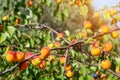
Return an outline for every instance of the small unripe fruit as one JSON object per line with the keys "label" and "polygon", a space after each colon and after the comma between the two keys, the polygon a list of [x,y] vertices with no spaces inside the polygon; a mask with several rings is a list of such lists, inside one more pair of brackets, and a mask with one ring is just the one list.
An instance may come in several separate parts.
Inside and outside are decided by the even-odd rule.
{"label": "small unripe fruit", "polygon": [[68,63],[65,67],[66,72],[67,71],[72,69],[72,66],[69,64]]}
{"label": "small unripe fruit", "polygon": [[22,52],[16,52],[16,61],[19,62],[23,61],[25,57],[25,54]]}
{"label": "small unripe fruit", "polygon": [[66,75],[68,78],[72,78],[73,76],[73,72],[70,70],[69,69],[66,73]]}
{"label": "small unripe fruit", "polygon": [[100,28],[100,32],[104,33],[108,33],[110,30],[109,26],[107,25],[102,25]]}
{"label": "small unripe fruit", "polygon": [[84,21],[84,27],[87,29],[91,29],[92,27],[92,23],[89,21]]}
{"label": "small unripe fruit", "polygon": [[46,47],[42,47],[40,52],[42,57],[44,58],[44,59],[50,55],[50,48]]}
{"label": "small unripe fruit", "polygon": [[111,37],[114,38],[118,38],[119,36],[119,35],[118,31],[114,31],[111,33]]}
{"label": "small unripe fruit", "polygon": [[61,43],[60,42],[56,42],[54,43],[55,47],[60,48],[61,47]]}
{"label": "small unripe fruit", "polygon": [[63,64],[64,64],[65,60],[65,56],[60,56],[60,63]]}
{"label": "small unripe fruit", "polygon": [[45,60],[42,60],[39,66],[39,68],[43,69],[44,68],[46,67],[46,63]]}
{"label": "small unripe fruit", "polygon": [[101,67],[104,69],[110,69],[111,68],[111,64],[109,60],[103,60],[101,63]]}
{"label": "small unripe fruit", "polygon": [[24,69],[25,71],[28,66],[28,61],[26,61],[22,63],[19,68],[21,68],[19,69],[23,71]]}
{"label": "small unripe fruit", "polygon": [[39,57],[40,56],[36,56],[34,57],[33,57],[31,61],[34,66],[38,66],[39,65],[41,61]]}
{"label": "small unripe fruit", "polygon": [[110,42],[105,42],[103,45],[104,52],[105,51],[111,51],[113,47],[112,43]]}
{"label": "small unripe fruit", "polygon": [[50,55],[48,58],[49,61],[53,61],[55,58],[55,56],[54,55]]}
{"label": "small unripe fruit", "polygon": [[6,58],[8,62],[14,62],[16,57],[15,58],[16,53],[13,51],[8,51],[6,54]]}
{"label": "small unripe fruit", "polygon": [[50,49],[54,47],[54,43],[50,43],[48,46]]}
{"label": "small unripe fruit", "polygon": [[101,49],[98,47],[93,47],[91,50],[91,54],[94,56],[100,56],[101,52]]}

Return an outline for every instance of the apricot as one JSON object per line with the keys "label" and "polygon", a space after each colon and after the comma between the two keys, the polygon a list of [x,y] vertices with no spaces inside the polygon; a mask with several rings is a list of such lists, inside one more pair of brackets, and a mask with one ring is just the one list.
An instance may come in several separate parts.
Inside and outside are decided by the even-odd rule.
{"label": "apricot", "polygon": [[40,57],[41,56],[44,58],[48,57],[50,54],[50,48],[49,48],[45,46],[43,48],[42,46],[40,53],[41,53]]}
{"label": "apricot", "polygon": [[69,69],[66,73],[66,75],[68,78],[72,78],[73,76],[73,72],[70,70]]}
{"label": "apricot", "polygon": [[28,66],[28,61],[26,61],[22,63],[19,68],[21,68],[19,69],[23,71],[24,69],[25,71]]}
{"label": "apricot", "polygon": [[118,65],[115,69],[115,72],[118,74],[120,74],[120,67]]}
{"label": "apricot", "polygon": [[3,16],[2,20],[4,21],[8,21],[8,17],[7,16]]}
{"label": "apricot", "polygon": [[30,0],[27,2],[27,7],[31,7],[33,3],[33,2],[34,1]]}
{"label": "apricot", "polygon": [[117,10],[113,8],[114,9],[109,10],[110,15],[113,16],[117,14]]}
{"label": "apricot", "polygon": [[40,56],[36,56],[34,57],[33,57],[31,61],[34,66],[38,66],[39,65],[41,61],[39,57]]}
{"label": "apricot", "polygon": [[106,51],[111,51],[113,48],[113,46],[111,42],[105,42],[103,45],[103,50]]}
{"label": "apricot", "polygon": [[100,12],[95,12],[93,16],[94,18],[98,18],[100,16]]}
{"label": "apricot", "polygon": [[101,49],[98,47],[95,47],[91,48],[91,54],[94,56],[99,56],[101,53]]}
{"label": "apricot", "polygon": [[18,24],[20,23],[20,19],[17,18],[15,21],[17,25]]}
{"label": "apricot", "polygon": [[18,52],[20,51],[16,52],[16,61],[19,62],[23,61],[25,57],[25,54],[22,52]]}
{"label": "apricot", "polygon": [[61,3],[63,1],[61,0],[57,0],[57,3]]}
{"label": "apricot", "polygon": [[50,43],[48,46],[50,49],[54,47],[54,43]]}
{"label": "apricot", "polygon": [[110,69],[111,67],[111,62],[108,60],[103,60],[101,63],[101,67],[104,69]]}
{"label": "apricot", "polygon": [[102,74],[100,77],[101,79],[105,79],[107,77],[106,74]]}
{"label": "apricot", "polygon": [[76,39],[72,39],[71,42],[72,43],[76,43],[78,41]]}
{"label": "apricot", "polygon": [[64,64],[65,60],[65,56],[60,56],[60,63],[63,64]]}
{"label": "apricot", "polygon": [[88,36],[87,32],[82,32],[81,35],[82,33],[82,37],[86,38]]}
{"label": "apricot", "polygon": [[111,33],[111,37],[114,38],[118,38],[119,36],[119,35],[118,31],[114,31]]}
{"label": "apricot", "polygon": [[25,55],[25,59],[26,59],[32,56],[33,54],[33,52],[27,52]]}
{"label": "apricot", "polygon": [[54,43],[55,47],[60,48],[61,47],[61,43],[60,42],[56,42]]}
{"label": "apricot", "polygon": [[57,35],[57,39],[58,37],[59,39],[63,37],[65,35],[62,33],[58,33]]}
{"label": "apricot", "polygon": [[92,23],[91,22],[86,20],[85,22],[84,20],[84,27],[87,29],[91,29],[92,27]]}
{"label": "apricot", "polygon": [[39,68],[43,69],[43,67],[44,69],[46,65],[46,61],[44,60],[42,60],[39,66]]}
{"label": "apricot", "polygon": [[55,56],[54,55],[50,55],[48,58],[49,61],[53,61],[55,58]]}
{"label": "apricot", "polygon": [[72,2],[71,0],[69,3],[70,6],[73,6],[74,4],[73,0]]}
{"label": "apricot", "polygon": [[109,26],[107,25],[102,25],[100,28],[100,32],[104,33],[108,33],[110,30]]}
{"label": "apricot", "polygon": [[16,57],[15,58],[16,52],[12,51],[8,51],[6,54],[6,58],[8,62],[14,62]]}
{"label": "apricot", "polygon": [[72,69],[72,66],[69,64],[68,63],[65,67],[66,72],[67,71]]}

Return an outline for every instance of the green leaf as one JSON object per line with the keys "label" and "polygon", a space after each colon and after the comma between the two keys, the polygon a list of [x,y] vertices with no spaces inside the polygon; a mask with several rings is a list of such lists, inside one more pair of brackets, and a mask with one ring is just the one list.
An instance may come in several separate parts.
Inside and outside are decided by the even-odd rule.
{"label": "green leaf", "polygon": [[0,36],[0,44],[5,41],[7,37],[5,33],[2,33]]}
{"label": "green leaf", "polygon": [[51,2],[51,0],[46,0],[47,7],[48,6],[50,6]]}
{"label": "green leaf", "polygon": [[86,18],[87,16],[88,11],[88,7],[86,5],[82,5],[84,6],[81,6],[79,10],[80,14],[81,15]]}
{"label": "green leaf", "polygon": [[66,36],[70,36],[70,32],[67,30],[63,31],[65,32]]}
{"label": "green leaf", "polygon": [[68,9],[68,8],[66,8],[63,10],[63,14],[66,16],[64,17],[67,17],[69,16]]}
{"label": "green leaf", "polygon": [[12,26],[8,26],[7,28],[7,32],[12,36],[16,29]]}
{"label": "green leaf", "polygon": [[34,45],[34,41],[31,37],[30,40],[30,44],[32,48]]}
{"label": "green leaf", "polygon": [[44,39],[47,44],[50,40],[50,33],[48,31]]}

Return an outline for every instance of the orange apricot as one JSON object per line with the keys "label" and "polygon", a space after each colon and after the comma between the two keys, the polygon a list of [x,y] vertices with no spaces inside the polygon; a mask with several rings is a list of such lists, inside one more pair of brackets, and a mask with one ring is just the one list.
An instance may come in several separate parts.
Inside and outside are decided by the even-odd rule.
{"label": "orange apricot", "polygon": [[39,66],[39,68],[43,69],[43,67],[44,69],[46,65],[46,61],[44,60],[42,60]]}
{"label": "orange apricot", "polygon": [[59,39],[63,37],[65,35],[62,33],[58,33],[57,35],[57,39],[58,37]]}
{"label": "orange apricot", "polygon": [[106,74],[102,74],[100,77],[101,79],[105,79],[106,78]]}
{"label": "orange apricot", "polygon": [[71,42],[72,43],[78,42],[77,41],[76,39],[72,39]]}
{"label": "orange apricot", "polygon": [[2,20],[4,21],[8,21],[8,16],[3,16]]}
{"label": "orange apricot", "polygon": [[16,52],[16,61],[19,62],[23,61],[25,57],[25,54],[22,52],[18,52],[20,51]]}
{"label": "orange apricot", "polygon": [[101,63],[101,67],[104,69],[110,69],[111,67],[111,62],[108,60],[103,60]]}
{"label": "orange apricot", "polygon": [[65,67],[66,72],[67,71],[72,69],[72,66],[69,64],[68,63]]}
{"label": "orange apricot", "polygon": [[73,6],[74,4],[73,0],[72,2],[71,0],[69,3],[70,6]]}
{"label": "orange apricot", "polygon": [[92,23],[90,21],[86,20],[85,22],[84,20],[84,27],[87,29],[91,29],[92,27]]}
{"label": "orange apricot", "polygon": [[34,66],[38,66],[39,65],[41,61],[39,57],[40,56],[36,56],[34,57],[33,57],[31,61]]}
{"label": "orange apricot", "polygon": [[108,33],[110,30],[109,26],[107,25],[102,25],[100,28],[100,32],[104,33]]}
{"label": "orange apricot", "polygon": [[6,58],[8,62],[14,62],[16,57],[15,58],[16,53],[13,51],[8,51],[6,54]]}
{"label": "orange apricot", "polygon": [[20,19],[17,18],[15,21],[17,25],[18,24],[20,23]]}
{"label": "orange apricot", "polygon": [[91,54],[94,56],[99,56],[101,53],[101,49],[98,47],[92,47],[91,50]]}
{"label": "orange apricot", "polygon": [[73,72],[71,70],[67,70],[69,71],[66,71],[66,75],[68,78],[72,78],[73,76]]}
{"label": "orange apricot", "polygon": [[61,3],[63,1],[61,0],[57,0],[57,3]]}
{"label": "orange apricot", "polygon": [[64,64],[65,60],[65,56],[60,56],[60,63],[63,64]]}
{"label": "orange apricot", "polygon": [[50,48],[45,46],[43,47],[42,47],[40,52],[42,57],[45,58],[49,56],[50,54]]}
{"label": "orange apricot", "polygon": [[119,35],[118,31],[114,31],[111,33],[111,37],[114,38],[118,38],[119,36]]}
{"label": "orange apricot", "polygon": [[27,7],[31,7],[33,3],[33,2],[34,1],[30,0],[27,2]]}
{"label": "orange apricot", "polygon": [[28,61],[26,61],[22,63],[19,68],[21,68],[19,69],[23,71],[24,69],[25,71],[28,66]]}
{"label": "orange apricot", "polygon": [[113,46],[111,42],[105,42],[103,45],[104,52],[105,51],[111,51],[113,48]]}

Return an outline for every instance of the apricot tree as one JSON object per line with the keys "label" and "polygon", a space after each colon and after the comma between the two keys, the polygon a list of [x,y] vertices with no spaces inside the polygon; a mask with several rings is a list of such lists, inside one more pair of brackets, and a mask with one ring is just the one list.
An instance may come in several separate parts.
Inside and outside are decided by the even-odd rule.
{"label": "apricot tree", "polygon": [[[2,0],[0,3],[0,10],[1,8],[0,17],[0,58],[1,62],[0,73],[0,79],[15,80],[20,80],[18,79],[27,80],[69,80],[93,80],[91,79],[98,80],[96,79],[106,80],[104,79],[111,80],[111,79],[118,80],[120,77],[120,59],[119,61],[120,53],[119,31],[120,29],[119,25],[120,17],[119,10],[118,9],[120,5],[113,6],[109,8],[105,8],[95,12],[94,13],[92,18],[98,19],[98,28],[94,27],[93,23],[88,19],[89,10],[88,5],[91,5],[92,0],[39,0]],[[77,34],[72,34],[67,30],[60,32],[48,25],[41,21],[41,20],[45,13],[45,9],[49,9],[52,11],[49,14],[53,16],[53,21],[63,22],[69,16],[69,12],[72,7],[74,7],[84,19],[83,24],[80,31],[77,32]],[[96,28],[96,30],[93,29]]]}

